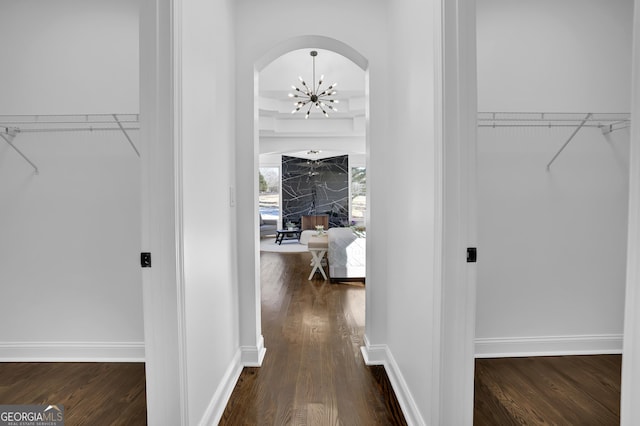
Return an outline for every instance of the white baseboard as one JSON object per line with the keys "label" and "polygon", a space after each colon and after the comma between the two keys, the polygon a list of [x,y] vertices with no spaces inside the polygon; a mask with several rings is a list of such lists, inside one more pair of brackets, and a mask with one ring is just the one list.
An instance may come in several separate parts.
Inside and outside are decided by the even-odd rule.
{"label": "white baseboard", "polygon": [[374,345],[370,344],[366,335],[365,334],[364,339],[365,346],[361,346],[361,352],[363,356],[364,361],[366,365],[384,365],[387,359],[387,345]]}
{"label": "white baseboard", "polygon": [[0,342],[0,362],[145,362],[145,347],[144,342]]}
{"label": "white baseboard", "polygon": [[198,424],[200,426],[214,426],[218,424],[221,419],[227,404],[243,368],[241,361],[241,350],[238,350],[231,363],[227,369],[207,408],[202,418]]}
{"label": "white baseboard", "polygon": [[426,424],[417,407],[400,369],[387,345],[371,345],[365,334],[364,340],[365,346],[361,347],[361,351],[366,365],[383,365],[399,403],[406,421],[409,426],[422,426]]}
{"label": "white baseboard", "polygon": [[241,356],[241,362],[243,366],[248,367],[260,367],[264,358],[266,352],[266,348],[264,346],[264,341],[263,336],[260,336],[257,346],[240,346]]}
{"label": "white baseboard", "polygon": [[475,358],[482,358],[549,356],[580,355],[613,354],[621,354],[623,337],[621,333],[613,335],[588,335],[566,336],[523,337],[511,338],[476,338],[475,343]]}

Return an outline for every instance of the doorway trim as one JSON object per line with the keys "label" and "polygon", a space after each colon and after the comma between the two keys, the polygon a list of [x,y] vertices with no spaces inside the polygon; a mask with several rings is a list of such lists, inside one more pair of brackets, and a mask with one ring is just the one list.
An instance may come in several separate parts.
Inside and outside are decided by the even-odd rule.
{"label": "doorway trim", "polygon": [[630,151],[629,172],[629,200],[627,266],[622,366],[621,401],[621,425],[627,426],[639,424],[640,420],[640,405],[636,403],[640,397],[640,314],[638,310],[640,306],[640,159],[640,7],[640,1],[636,0],[634,4],[632,52],[632,74]]}
{"label": "doorway trim", "polygon": [[440,284],[439,305],[440,335],[439,384],[433,391],[438,393],[438,405],[431,419],[431,424],[450,424],[473,425],[475,352],[476,264],[467,262],[467,247],[477,247],[476,177],[477,91],[476,72],[476,13],[475,0],[440,0],[436,16],[441,16],[441,24],[436,26],[436,36],[440,43],[439,56],[441,73],[436,78],[438,124],[436,139],[441,168],[437,173],[440,180],[438,199],[440,203],[436,225],[437,233],[440,237],[437,264],[441,265],[441,270],[436,272],[435,282]]}
{"label": "doorway trim", "polygon": [[[252,137],[251,146],[243,146],[242,137],[237,137],[236,154],[236,170],[238,223],[256,223],[252,228],[238,227],[238,271],[240,314],[240,336],[243,366],[260,366],[266,350],[261,332],[260,277],[258,210],[259,120],[258,89],[260,71],[275,59],[290,51],[312,47],[333,51],[352,61],[365,72],[365,81],[368,85],[368,72],[369,66],[367,58],[346,43],[329,37],[317,35],[304,35],[287,39],[266,50],[262,55],[253,62],[253,104]],[[369,150],[369,110],[367,105],[366,110],[366,150]],[[246,164],[253,165],[251,174],[252,180],[246,181]],[[238,70],[239,75],[244,76],[246,70]],[[368,87],[365,91],[368,105]]]}
{"label": "doorway trim", "polygon": [[180,25],[181,0],[145,0],[141,2],[140,19],[140,91],[140,123],[142,236],[141,250],[153,253],[153,267],[142,269],[143,305],[147,411],[148,424],[189,424],[187,387],[186,344],[182,242],[182,228],[181,141],[179,129],[181,110],[180,64],[181,60]]}

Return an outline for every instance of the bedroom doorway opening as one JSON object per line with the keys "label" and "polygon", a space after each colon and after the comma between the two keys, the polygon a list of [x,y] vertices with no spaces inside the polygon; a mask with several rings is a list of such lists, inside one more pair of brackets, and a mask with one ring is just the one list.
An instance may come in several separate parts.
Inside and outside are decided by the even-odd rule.
{"label": "bedroom doorway opening", "polygon": [[[259,255],[257,262],[261,300],[274,304],[274,297],[292,297],[284,291],[274,290],[270,281],[280,279],[282,274],[273,274],[273,269],[289,271],[287,263],[302,265],[296,269],[296,287],[309,289],[316,302],[323,303],[334,297],[340,298],[340,304],[348,311],[347,316],[355,320],[351,327],[358,329],[361,340],[364,334],[365,319],[366,229],[368,220],[367,205],[367,130],[368,98],[366,68],[327,46],[324,39],[318,43],[296,46],[273,59],[257,72],[258,87],[256,100],[258,115],[257,126],[258,187],[257,202],[260,221]],[[307,245],[309,238],[319,233],[308,224],[319,220],[323,225],[323,235],[341,250],[328,253],[323,259],[322,269],[327,276],[327,280],[316,270],[313,274]],[[296,85],[304,91],[312,87],[320,93],[332,86],[334,102],[317,105],[306,105],[298,110]],[[280,309],[271,305],[261,309],[260,316],[265,336],[265,347],[269,347],[269,317],[272,309]],[[329,290],[343,285],[340,296]],[[281,321],[291,321],[282,314]],[[285,230],[300,231],[286,234]],[[281,324],[283,330],[289,326]]]}

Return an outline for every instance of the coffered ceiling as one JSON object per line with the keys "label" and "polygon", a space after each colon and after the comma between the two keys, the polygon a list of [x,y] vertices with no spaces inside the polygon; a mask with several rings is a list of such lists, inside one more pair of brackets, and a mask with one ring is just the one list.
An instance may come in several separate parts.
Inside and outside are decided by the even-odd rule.
{"label": "coffered ceiling", "polygon": [[[290,52],[276,59],[262,70],[259,75],[260,147],[261,154],[278,153],[303,156],[308,150],[321,150],[324,156],[338,155],[346,153],[365,153],[365,72],[348,59],[331,51],[314,48],[307,48]],[[291,114],[295,108],[293,99],[287,95],[293,91],[291,85],[301,86],[297,76],[301,76],[309,85],[312,81],[313,67],[311,53],[312,49],[318,52],[315,62],[316,66],[316,81],[324,74],[323,88],[337,82],[337,94],[334,98],[339,100],[338,112],[328,111],[329,117],[325,117],[320,110],[313,107],[308,119],[305,119],[306,109]]]}

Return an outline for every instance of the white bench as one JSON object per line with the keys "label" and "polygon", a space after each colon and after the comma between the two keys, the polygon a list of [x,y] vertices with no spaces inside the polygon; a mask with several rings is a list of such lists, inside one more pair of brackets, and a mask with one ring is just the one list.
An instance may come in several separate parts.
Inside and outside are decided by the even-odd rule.
{"label": "white bench", "polygon": [[327,276],[322,266],[322,260],[327,252],[329,246],[328,241],[328,236],[325,234],[321,235],[310,235],[307,242],[308,249],[312,256],[312,260],[311,263],[312,269],[308,279],[311,280],[316,271],[319,271],[325,280],[327,280]]}

